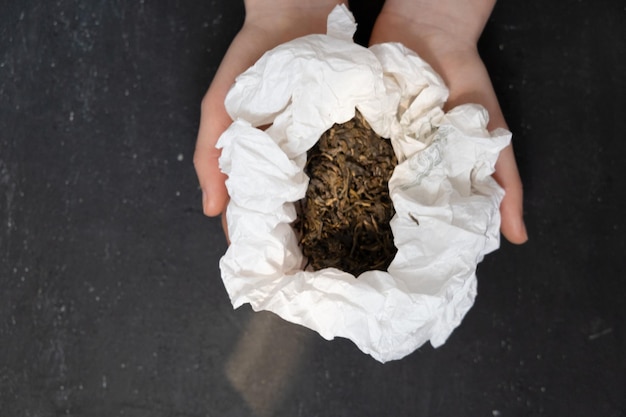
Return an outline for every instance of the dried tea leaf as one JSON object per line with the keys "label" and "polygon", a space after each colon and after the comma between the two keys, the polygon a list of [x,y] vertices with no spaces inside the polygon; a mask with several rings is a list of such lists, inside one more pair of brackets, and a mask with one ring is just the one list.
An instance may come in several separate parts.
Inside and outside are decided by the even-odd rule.
{"label": "dried tea leaf", "polygon": [[357,110],[355,118],[343,124],[336,124],[324,133],[316,145],[309,151],[305,171],[311,179],[305,197],[301,202],[299,219],[295,225],[301,236],[300,241],[303,252],[313,269],[317,270],[328,267],[334,267],[357,276],[366,270],[386,270],[397,251],[393,243],[393,237],[389,223],[395,212],[389,194],[388,183],[397,161],[390,142],[375,133]]}

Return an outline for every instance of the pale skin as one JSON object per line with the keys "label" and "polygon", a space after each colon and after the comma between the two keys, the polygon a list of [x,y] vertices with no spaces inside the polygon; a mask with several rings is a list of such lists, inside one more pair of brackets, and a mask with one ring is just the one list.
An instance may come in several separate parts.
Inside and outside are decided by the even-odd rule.
{"label": "pale skin", "polygon": [[[372,32],[370,43],[400,42],[420,55],[442,76],[451,93],[446,106],[450,108],[463,103],[478,103],[486,108],[490,117],[489,130],[507,126],[487,72],[477,52],[477,41],[495,4],[495,0],[386,0]],[[339,2],[334,0],[245,0],[246,16],[244,25],[231,44],[202,102],[200,124],[194,159],[195,166],[203,196],[203,212],[210,217],[224,213],[229,198],[225,185],[226,176],[219,170],[218,159],[221,152],[214,147],[220,135],[232,122],[224,107],[224,99],[235,78],[253,64],[264,52],[292,39],[312,33],[325,33],[327,15]],[[496,165],[494,177],[507,193],[499,208],[502,216],[501,232],[510,243],[521,244],[528,239],[523,219],[523,190],[512,147],[508,146],[502,151]]]}

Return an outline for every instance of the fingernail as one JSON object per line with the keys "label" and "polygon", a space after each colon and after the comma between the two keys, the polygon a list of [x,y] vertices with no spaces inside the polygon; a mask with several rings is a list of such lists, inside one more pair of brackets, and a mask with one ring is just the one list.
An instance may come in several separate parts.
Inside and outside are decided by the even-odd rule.
{"label": "fingernail", "polygon": [[522,219],[522,225],[521,225],[523,233],[523,235],[526,242],[529,239],[527,231],[525,224],[525,223]]}
{"label": "fingernail", "polygon": [[517,229],[522,239],[519,243],[525,243],[528,239],[528,235],[526,227],[523,218],[519,218],[518,224],[517,225]]}

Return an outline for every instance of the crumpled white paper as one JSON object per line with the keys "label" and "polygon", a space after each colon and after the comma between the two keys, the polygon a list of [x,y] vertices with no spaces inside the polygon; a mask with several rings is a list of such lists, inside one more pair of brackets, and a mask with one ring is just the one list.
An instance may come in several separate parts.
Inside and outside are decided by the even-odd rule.
{"label": "crumpled white paper", "polygon": [[[231,244],[220,262],[223,282],[235,308],[249,302],[255,311],[269,310],[287,320],[313,329],[325,338],[344,337],[381,362],[402,358],[429,340],[434,347],[442,345],[473,304],[476,293],[476,267],[485,254],[499,248],[499,205],[504,193],[491,177],[499,153],[510,141],[510,132],[501,129],[490,133],[486,130],[488,115],[479,105],[462,105],[446,113],[442,109],[449,91],[428,64],[401,44],[389,43],[364,48],[351,41],[357,25],[347,8],[338,5],[329,16],[327,35],[310,35],[285,43],[270,51],[237,79],[224,102],[234,122],[220,138],[217,146],[222,149],[220,168],[228,175],[227,186],[231,199],[226,212]],[[357,277],[333,268],[314,271],[302,270],[306,263],[291,224],[297,217],[294,203],[304,197],[309,180],[303,171],[307,151],[333,123],[343,123],[354,117],[356,107],[379,135],[390,138],[399,162],[388,185],[396,213],[391,223],[397,254],[387,271],[368,271]],[[257,128],[271,124],[265,131]]]}

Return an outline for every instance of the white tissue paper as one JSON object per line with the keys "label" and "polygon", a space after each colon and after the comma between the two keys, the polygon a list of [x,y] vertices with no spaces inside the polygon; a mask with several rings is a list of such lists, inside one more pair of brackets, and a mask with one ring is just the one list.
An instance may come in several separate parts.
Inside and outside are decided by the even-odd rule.
{"label": "white tissue paper", "polygon": [[[223,281],[235,309],[248,302],[255,311],[269,310],[289,321],[311,328],[327,339],[344,336],[380,362],[402,358],[429,340],[434,347],[441,346],[471,307],[476,294],[476,268],[483,256],[499,247],[499,205],[504,193],[491,176],[500,151],[509,144],[511,134],[507,130],[486,131],[488,113],[478,105],[461,105],[445,113],[442,109],[449,92],[440,77],[417,55],[400,44],[388,43],[365,48],[352,42],[356,24],[346,6],[337,6],[328,17],[328,34],[304,36],[274,48],[238,78],[225,99],[226,108],[234,121],[220,138],[217,146],[222,149],[220,168],[229,177],[226,183],[231,199],[226,212],[231,244],[220,262]],[[377,133],[391,141],[399,162],[388,184],[396,213],[390,224],[398,252],[387,271],[368,271],[357,277],[333,268],[314,271],[303,270],[306,264],[291,224],[297,216],[294,202],[304,198],[309,179],[303,171],[307,152],[333,124],[346,122],[355,116],[356,107]]]}

